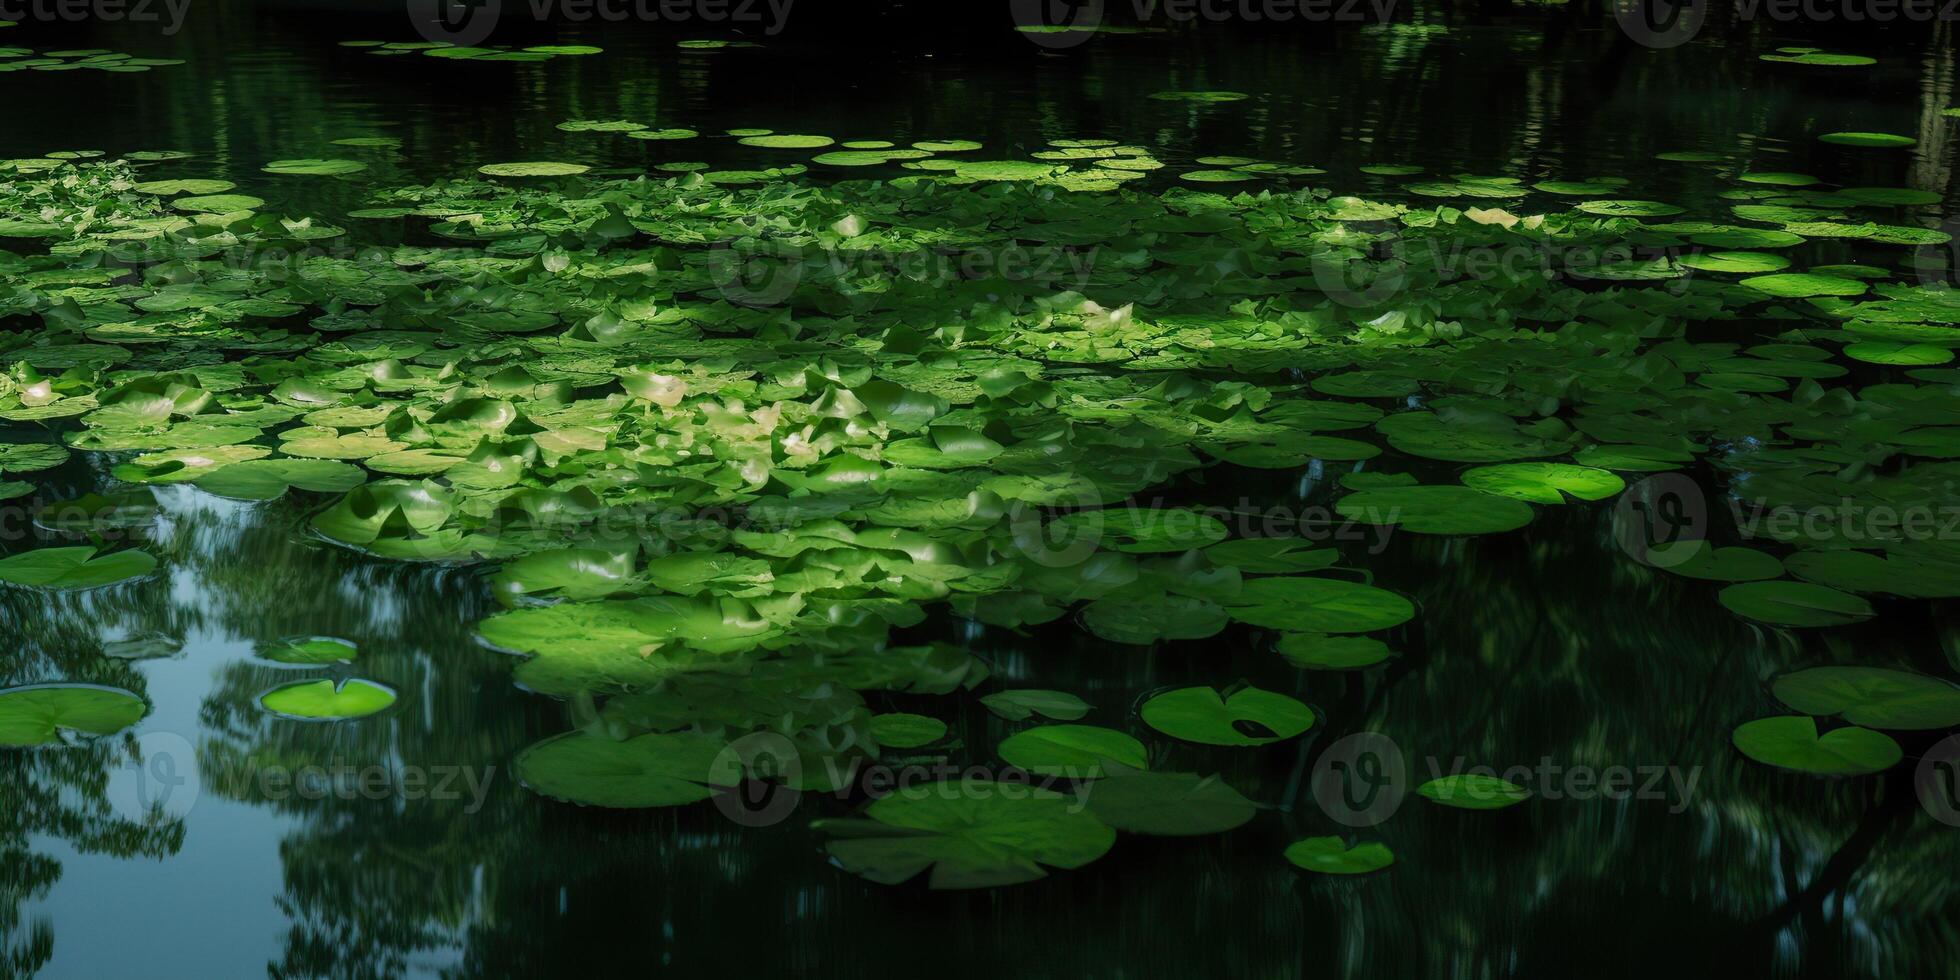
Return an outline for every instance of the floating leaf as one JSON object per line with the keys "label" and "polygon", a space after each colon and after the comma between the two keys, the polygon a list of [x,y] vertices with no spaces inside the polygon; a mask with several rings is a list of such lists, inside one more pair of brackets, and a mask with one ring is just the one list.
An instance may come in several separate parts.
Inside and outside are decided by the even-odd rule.
{"label": "floating leaf", "polygon": [[1312,710],[1288,696],[1248,686],[1222,693],[1207,687],[1184,688],[1154,696],[1141,707],[1141,717],[1154,729],[1182,740],[1222,746],[1257,746],[1292,738],[1306,731],[1315,722]]}
{"label": "floating leaf", "polygon": [[998,750],[1002,758],[1011,764],[1031,772],[1077,779],[1097,778],[1103,774],[1103,761],[1107,760],[1133,768],[1147,768],[1147,760],[1143,744],[1123,733],[1103,727],[1071,724],[1054,724],[1034,727],[1017,733],[1002,741]]}
{"label": "floating leaf", "polygon": [[1416,793],[1435,802],[1460,809],[1481,810],[1501,809],[1522,802],[1531,795],[1526,789],[1499,777],[1480,774],[1457,774],[1431,780],[1417,787]]}
{"label": "floating leaf", "polygon": [[1288,861],[1305,870],[1326,874],[1350,875],[1365,874],[1381,870],[1393,864],[1393,853],[1384,845],[1377,842],[1358,843],[1350,847],[1338,837],[1326,836],[1305,839],[1288,846],[1283,853]]}
{"label": "floating leaf", "polygon": [[1070,797],[1021,784],[970,780],[906,787],[869,805],[864,820],[822,820],[816,826],[837,836],[826,847],[843,868],[881,884],[900,884],[931,868],[930,886],[935,889],[995,887],[1045,878],[1044,866],[1073,870],[1098,859],[1114,844],[1115,832],[1085,811]]}
{"label": "floating leaf", "polygon": [[1779,716],[1748,722],[1739,726],[1733,733],[1732,740],[1737,749],[1752,760],[1776,767],[1814,774],[1841,776],[1869,774],[1889,769],[1903,757],[1902,750],[1894,740],[1884,734],[1857,727],[1836,728],[1819,736],[1814,719],[1806,716]]}
{"label": "floating leaf", "polygon": [[136,723],[146,711],[146,704],[135,695],[119,689],[79,684],[50,684],[0,690],[0,747],[24,747],[61,742],[60,731],[69,731],[98,736],[112,735]]}
{"label": "floating leaf", "polygon": [[268,711],[289,717],[313,720],[351,720],[380,712],[396,702],[396,694],[387,688],[371,682],[351,679],[338,682],[323,679],[282,685],[260,696],[260,704]]}

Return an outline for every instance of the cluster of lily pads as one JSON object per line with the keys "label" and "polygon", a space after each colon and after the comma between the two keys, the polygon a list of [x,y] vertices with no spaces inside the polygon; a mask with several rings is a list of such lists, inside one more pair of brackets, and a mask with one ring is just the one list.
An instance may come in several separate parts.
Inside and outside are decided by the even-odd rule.
{"label": "cluster of lily pads", "polygon": [[590,45],[538,45],[519,49],[506,46],[479,47],[427,41],[407,42],[388,42],[372,40],[350,40],[339,42],[340,47],[359,49],[373,56],[403,56],[419,54],[438,59],[509,63],[534,63],[550,61],[556,58],[591,56],[603,53],[603,48]]}
{"label": "cluster of lily pads", "polygon": [[38,54],[31,49],[16,47],[0,47],[0,73],[25,70],[48,71],[90,70],[114,73],[141,73],[157,68],[183,65],[184,61],[177,59],[136,58],[128,54],[102,49],[80,49],[45,51]]}
{"label": "cluster of lily pads", "polygon": [[[933,714],[877,710],[897,696],[977,696],[1013,730],[991,752],[1046,788],[958,780],[908,788],[822,825],[837,863],[872,880],[974,888],[1028,880],[1096,860],[1118,834],[1227,833],[1260,809],[1217,775],[1158,769],[1171,742],[1253,753],[1313,731],[1315,671],[1378,669],[1418,608],[1324,543],[1249,534],[1202,507],[1154,505],[1150,492],[1212,470],[1314,471],[1340,520],[1424,536],[1513,534],[1554,508],[1603,507],[1653,473],[1708,481],[1748,507],[1845,514],[1847,501],[1905,511],[1957,504],[1960,294],[1924,270],[1945,234],[1919,226],[1911,189],[1822,189],[1803,175],[1739,174],[1730,214],[1697,221],[1673,205],[1626,196],[1625,180],[1456,175],[1371,201],[1312,189],[1227,193],[1150,183],[1150,151],[1103,140],[1059,140],[1030,160],[966,161],[975,143],[860,146],[747,129],[730,134],[753,150],[866,154],[905,169],[896,179],[817,184],[789,168],[594,179],[577,163],[487,163],[472,177],[376,190],[365,208],[337,217],[287,215],[221,181],[139,173],[135,162],[50,157],[0,163],[0,236],[41,245],[0,255],[1,477],[20,486],[80,454],[99,455],[124,493],[175,484],[246,501],[314,494],[309,533],[383,559],[480,565],[504,610],[477,625],[484,643],[516,655],[515,682],[574,705],[579,726],[524,750],[515,771],[541,795],[606,808],[685,805],[764,777],[841,791],[870,760],[967,753]],[[1814,522],[1741,545],[1688,540],[1646,555],[1664,573],[1711,582],[1723,607],[1771,628],[1835,627],[1877,615],[1874,604],[1960,596],[1960,544],[1935,534],[1821,534]],[[1064,692],[998,688],[988,664],[958,645],[907,639],[932,609],[1013,630],[1067,621],[1108,642],[1145,647],[1218,637],[1254,644],[1305,671],[1294,695],[1233,681],[1157,692],[1125,719]],[[1867,774],[1901,758],[1884,729],[1931,730],[1960,724],[1951,683],[1888,668],[1841,663],[1780,678],[1775,695],[1799,714],[1742,724],[1734,740],[1747,757],[1807,773]],[[303,637],[267,654],[330,673],[268,691],[262,707],[289,718],[349,718],[385,712],[394,692],[346,674],[352,648]],[[0,581],[20,588],[100,588],[150,573],[150,555],[75,545],[0,558]],[[0,691],[0,730],[23,743],[119,729],[127,707]],[[1315,836],[1285,852],[1302,869],[1353,874],[1393,862],[1383,844]],[[1525,789],[1487,777],[1449,776],[1420,789],[1435,804],[1478,811],[1523,803]],[[1799,267],[1791,251],[1814,238],[1892,251],[1887,263]],[[1549,256],[1549,266],[1471,276],[1459,259],[1475,252]],[[796,766],[764,770],[743,748],[759,732],[792,746]],[[587,119],[562,128],[681,140],[695,134]],[[1307,175],[1225,156],[1214,171]],[[334,172],[334,160],[270,164],[273,174]],[[376,223],[410,244],[355,249]],[[272,252],[307,258],[279,271],[244,260]],[[1012,246],[1017,263],[905,260],[995,255]],[[1384,163],[1370,177],[1415,176]]]}

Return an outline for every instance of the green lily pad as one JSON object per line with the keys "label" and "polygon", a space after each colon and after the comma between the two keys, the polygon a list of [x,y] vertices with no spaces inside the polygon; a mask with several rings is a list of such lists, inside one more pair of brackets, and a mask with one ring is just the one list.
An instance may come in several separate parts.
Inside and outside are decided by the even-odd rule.
{"label": "green lily pad", "polygon": [[1041,725],[1016,733],[1001,742],[998,750],[1001,757],[1011,764],[1030,772],[1076,779],[1099,778],[1103,773],[1102,761],[1108,760],[1133,768],[1147,768],[1147,757],[1142,743],[1124,733],[1103,727],[1072,724]]}
{"label": "green lily pad", "polygon": [[313,720],[349,720],[369,716],[385,709],[395,703],[397,696],[392,690],[372,682],[354,679],[339,682],[324,679],[291,683],[275,688],[261,696],[260,703],[267,711],[288,717]]}
{"label": "green lily pad", "polygon": [[1227,832],[1252,821],[1258,807],[1216,775],[1202,777],[1192,773],[1160,773],[1114,767],[1086,793],[1088,812],[1105,824],[1120,831],[1158,836],[1195,836]]}
{"label": "green lily pad", "polygon": [[936,742],[945,736],[948,729],[944,722],[927,716],[905,713],[886,713],[872,716],[869,723],[873,737],[882,745],[895,748],[915,748]]}
{"label": "green lily pad", "polygon": [[1501,809],[1521,803],[1531,795],[1526,789],[1499,777],[1480,774],[1458,774],[1427,781],[1415,789],[1418,794],[1434,802],[1461,809],[1478,810]]}
{"label": "green lily pad", "polygon": [[1848,146],[1882,148],[1903,148],[1917,145],[1917,140],[1900,135],[1874,132],[1857,132],[1836,132],[1823,134],[1818,137],[1823,142]]}
{"label": "green lily pad", "polygon": [[1373,637],[1331,636],[1315,633],[1287,633],[1277,643],[1278,652],[1292,665],[1306,669],[1335,670],[1351,670],[1373,666],[1387,660],[1393,654],[1387,644]]}
{"label": "green lily pad", "polygon": [[1894,730],[1934,730],[1960,725],[1960,688],[1943,680],[1910,672],[1876,667],[1836,666],[1805,669],[1782,675],[1772,685],[1777,698],[1793,709],[1811,715],[1842,715],[1849,723],[1870,728]]}
{"label": "green lily pad", "polygon": [[503,177],[552,177],[573,176],[586,173],[590,168],[584,165],[560,162],[537,161],[535,162],[517,162],[490,164],[479,167],[479,172],[488,176]]}
{"label": "green lily pad", "polygon": [[1358,843],[1350,847],[1338,837],[1326,836],[1305,839],[1288,846],[1283,853],[1288,861],[1305,870],[1324,874],[1353,875],[1372,873],[1390,867],[1394,861],[1393,855],[1387,846],[1377,842]]}
{"label": "green lily pad", "polygon": [[1881,733],[1858,727],[1836,728],[1819,736],[1813,718],[1806,716],[1779,716],[1751,721],[1738,726],[1732,736],[1733,745],[1748,758],[1771,766],[1819,775],[1846,776],[1875,773],[1891,768],[1904,756],[1901,748],[1893,739]]}
{"label": "green lily pad", "polygon": [[311,666],[352,662],[358,654],[356,645],[347,641],[329,637],[299,637],[285,640],[269,645],[261,650],[259,655],[269,660],[287,664]]}
{"label": "green lily pad", "polygon": [[1391,591],[1368,585],[1334,579],[1291,576],[1255,579],[1246,583],[1227,609],[1232,619],[1269,629],[1317,633],[1362,633],[1391,628],[1412,619],[1415,609],[1407,599]]}
{"label": "green lily pad", "polygon": [[343,176],[361,172],[367,169],[367,165],[359,161],[343,159],[290,159],[273,161],[265,165],[263,172],[280,175],[323,176]]}
{"label": "green lily pad", "polygon": [[92,589],[143,577],[156,569],[156,559],[147,552],[131,549],[99,555],[91,546],[72,546],[31,550],[0,559],[0,582],[20,586],[61,590]]}
{"label": "green lily pad", "polygon": [[1744,617],[1773,625],[1792,627],[1818,627],[1844,625],[1868,619],[1875,614],[1870,604],[1860,597],[1818,585],[1780,580],[1735,584],[1722,590],[1718,598],[1724,606]]}
{"label": "green lily pad", "polygon": [[1141,707],[1141,715],[1146,724],[1159,731],[1183,740],[1205,744],[1245,747],[1263,745],[1295,737],[1309,729],[1315,721],[1312,710],[1293,698],[1249,686],[1220,691],[1205,687],[1182,688],[1152,697]]}
{"label": "green lily pad", "polygon": [[1572,464],[1536,462],[1492,465],[1474,468],[1462,474],[1462,482],[1471,489],[1535,503],[1559,504],[1571,499],[1586,501],[1604,500],[1616,495],[1626,487],[1624,481],[1609,470]]}
{"label": "green lily pad", "polygon": [[720,739],[698,733],[646,734],[620,741],[581,732],[569,732],[531,745],[518,755],[513,769],[524,786],[541,795],[566,802],[622,809],[674,806],[710,799],[716,789],[738,785],[741,775],[738,768],[718,764],[730,746]]}
{"label": "green lily pad", "polygon": [[1073,721],[1086,715],[1090,706],[1080,698],[1070,693],[1050,690],[1025,689],[999,692],[982,697],[981,702],[988,710],[1000,717],[1012,721],[1026,720],[1036,714],[1059,721]]}
{"label": "green lily pad", "polygon": [[136,723],[148,709],[143,700],[129,692],[114,688],[77,684],[48,684],[0,690],[0,747],[22,747],[60,743],[62,730],[97,736],[114,734]]}
{"label": "green lily pad", "polygon": [[1465,486],[1402,486],[1359,491],[1338,499],[1334,509],[1345,518],[1369,524],[1392,525],[1413,533],[1447,535],[1471,535],[1499,533],[1523,528],[1534,516],[1528,503]]}
{"label": "green lily pad", "polygon": [[931,868],[929,883],[933,889],[986,888],[1033,881],[1046,876],[1045,866],[1072,870],[1100,858],[1114,843],[1116,832],[1087,812],[1071,797],[1024,785],[969,779],[904,788],[869,805],[862,820],[825,820],[815,826],[836,836],[826,845],[830,855],[845,869],[881,884],[900,884]]}

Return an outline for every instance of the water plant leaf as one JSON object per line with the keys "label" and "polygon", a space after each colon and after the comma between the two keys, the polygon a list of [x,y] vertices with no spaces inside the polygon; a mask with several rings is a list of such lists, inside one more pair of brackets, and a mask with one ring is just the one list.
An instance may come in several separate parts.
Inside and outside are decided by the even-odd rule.
{"label": "water plant leaf", "polygon": [[1086,715],[1090,706],[1078,696],[1066,692],[1034,689],[1022,689],[999,692],[982,697],[980,701],[989,711],[1009,721],[1023,721],[1037,714],[1059,721],[1073,721]]}
{"label": "water plant leaf", "polygon": [[147,710],[146,702],[130,692],[114,688],[80,684],[47,684],[0,690],[0,747],[26,747],[60,742],[62,730],[99,736],[113,735],[136,723]]}
{"label": "water plant leaf", "polygon": [[569,803],[620,809],[677,806],[710,798],[717,789],[734,786],[741,780],[739,769],[716,764],[730,746],[721,739],[698,733],[650,733],[619,741],[583,732],[568,732],[533,744],[519,753],[512,768],[524,786],[541,795]]}
{"label": "water plant leaf", "polygon": [[1314,633],[1287,633],[1278,640],[1277,651],[1293,666],[1308,669],[1333,670],[1351,670],[1373,666],[1388,659],[1393,653],[1386,643],[1371,637],[1336,636]]}
{"label": "water plant leaf", "polygon": [[1214,745],[1249,747],[1290,739],[1306,731],[1315,723],[1312,710],[1293,698],[1246,685],[1222,693],[1209,687],[1188,687],[1160,694],[1146,701],[1140,710],[1143,720],[1154,729],[1182,740]]}
{"label": "water plant leaf", "polygon": [[92,589],[147,576],[157,565],[156,559],[145,551],[130,549],[98,555],[95,548],[85,545],[35,549],[0,559],[0,582],[19,586],[60,590]]}
{"label": "water plant leaf", "polygon": [[358,654],[357,646],[349,641],[328,637],[293,637],[262,647],[258,655],[266,659],[285,664],[312,666],[353,662]]}
{"label": "water plant leaf", "polygon": [[1515,805],[1529,798],[1530,792],[1507,780],[1494,776],[1473,773],[1446,776],[1428,781],[1415,788],[1418,794],[1434,802],[1461,809],[1478,810],[1500,809]]}
{"label": "water plant leaf", "polygon": [[948,729],[944,722],[927,716],[907,713],[886,713],[872,716],[869,721],[870,731],[879,744],[895,748],[915,748],[933,743],[944,737]]}
{"label": "water plant leaf", "polygon": [[1049,724],[1023,730],[1003,740],[998,747],[999,755],[1009,763],[1030,772],[1076,779],[1098,778],[1103,775],[1103,762],[1107,760],[1133,768],[1147,768],[1147,756],[1143,744],[1127,734],[1103,727],[1073,724]]}
{"label": "water plant leaf", "polygon": [[1227,832],[1252,821],[1258,808],[1218,775],[1202,776],[1192,773],[1159,773],[1113,766],[1089,791],[1085,799],[1089,812],[1102,822],[1120,831],[1159,836],[1196,836]]}
{"label": "water plant leaf", "polygon": [[1734,746],[1751,760],[1780,768],[1818,775],[1845,776],[1870,774],[1889,769],[1904,756],[1895,740],[1881,733],[1858,727],[1841,727],[1819,735],[1813,718],[1801,714],[1760,719],[1739,725],[1731,736]]}
{"label": "water plant leaf", "polygon": [[1304,839],[1288,846],[1283,853],[1286,860],[1303,869],[1323,874],[1354,875],[1376,872],[1391,866],[1395,859],[1387,846],[1378,842],[1361,842],[1350,847],[1339,837],[1323,836]]}
{"label": "water plant leaf", "polygon": [[1570,464],[1533,462],[1482,466],[1466,471],[1461,477],[1463,484],[1476,490],[1535,503],[1552,504],[1565,503],[1569,498],[1585,501],[1605,500],[1619,493],[1626,485],[1621,478],[1605,469]]}
{"label": "water plant leaf", "polygon": [[1779,580],[1741,583],[1723,588],[1718,598],[1725,607],[1744,617],[1773,625],[1792,627],[1818,627],[1844,625],[1867,619],[1875,614],[1870,604],[1860,597],[1815,584]]}
{"label": "water plant leaf", "polygon": [[313,720],[352,720],[378,713],[395,703],[397,696],[392,690],[370,681],[351,679],[339,681],[324,679],[291,683],[274,688],[259,698],[260,706],[273,713],[288,717]]}
{"label": "water plant leaf", "polygon": [[1960,687],[1939,679],[1907,671],[1863,666],[1826,666],[1795,671],[1778,677],[1773,684],[1774,695],[1789,707],[1809,715],[1842,715],[1847,722],[1863,727],[1892,730],[1932,730],[1960,725]]}
{"label": "water plant leaf", "polygon": [[1415,609],[1407,599],[1393,592],[1366,584],[1330,579],[1292,576],[1256,579],[1246,583],[1227,608],[1232,619],[1270,629],[1317,633],[1361,633],[1390,628],[1412,619]]}
{"label": "water plant leaf", "polygon": [[841,867],[877,883],[898,885],[930,869],[929,884],[934,890],[995,887],[1037,880],[1047,875],[1046,867],[1077,869],[1103,856],[1115,842],[1115,831],[1081,808],[1071,797],[1022,784],[967,779],[904,788],[869,805],[862,820],[822,820],[816,826],[835,835],[826,848]]}
{"label": "water plant leaf", "polygon": [[[1344,517],[1364,523],[1395,526],[1414,533],[1446,535],[1470,535],[1498,533],[1519,529],[1532,521],[1532,508],[1519,500],[1467,486],[1403,486],[1358,491],[1339,498],[1334,509]],[[1598,481],[1589,481],[1594,490],[1604,485]],[[1512,480],[1509,488],[1516,490],[1518,481]],[[1492,480],[1494,485],[1505,482],[1500,478]],[[1540,486],[1539,492],[1553,488]]]}

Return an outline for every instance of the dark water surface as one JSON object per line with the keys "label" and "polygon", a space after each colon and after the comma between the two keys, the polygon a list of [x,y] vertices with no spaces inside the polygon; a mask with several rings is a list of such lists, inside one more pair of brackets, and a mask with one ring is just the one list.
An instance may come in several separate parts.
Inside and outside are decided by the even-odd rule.
{"label": "dark water surface", "polygon": [[[139,775],[112,748],[8,755],[3,798],[37,813],[23,838],[0,838],[0,951],[53,943],[39,977],[460,976],[1492,977],[1617,975],[1934,977],[1959,975],[1960,830],[1928,817],[1913,794],[1912,759],[1882,778],[1795,779],[1741,759],[1728,744],[1735,723],[1775,711],[1764,678],[1850,644],[1864,661],[1948,674],[1960,661],[1952,603],[1900,603],[1866,625],[1819,634],[1758,629],[1722,610],[1708,584],[1659,574],[1621,553],[1610,507],[1550,509],[1520,534],[1453,540],[1410,535],[1338,543],[1351,563],[1420,604],[1386,670],[1297,672],[1234,626],[1211,640],[1135,648],[1101,643],[1067,620],[1016,635],[939,615],[911,634],[966,643],[1012,685],[1074,691],[1096,708],[1085,721],[1140,731],[1133,707],[1153,690],[1239,677],[1309,702],[1323,719],[1304,739],[1257,753],[1174,745],[1164,767],[1218,773],[1273,812],[1222,838],[1123,838],[1105,860],[1028,885],[960,894],[870,884],[828,864],[808,821],[849,807],[809,795],[779,825],[746,827],[706,805],[626,814],[580,809],[531,796],[507,771],[520,748],[567,728],[572,708],[512,686],[509,658],[477,646],[469,625],[496,609],[479,570],[380,562],[312,538],[302,522],[321,497],[242,505],[183,488],[164,491],[153,547],[167,572],[133,586],[71,596],[0,590],[0,686],[78,678],[142,692],[155,707],[135,731],[155,770]],[[606,46],[607,54],[525,66],[375,57],[336,40],[414,40],[398,20],[289,19],[213,9],[173,39],[100,31],[57,38],[189,63],[138,75],[18,72],[1,76],[0,156],[174,148],[200,154],[164,175],[225,177],[297,214],[356,207],[365,186],[459,176],[497,159],[567,159],[630,168],[678,158],[755,167],[759,152],[713,138],[668,145],[558,132],[560,120],[622,118],[713,133],[744,126],[863,139],[972,138],[1013,157],[1054,138],[1108,138],[1151,146],[1167,162],[1232,153],[1319,165],[1336,192],[1394,198],[1390,183],[1355,170],[1374,161],[1537,179],[1630,178],[1636,197],[1707,207],[1724,186],[1653,156],[1674,149],[1733,151],[1753,169],[1813,172],[1845,185],[1915,187],[1954,199],[1954,50],[1936,40],[1900,38],[1876,68],[1848,75],[1768,72],[1756,59],[1776,38],[1708,38],[1672,51],[1627,50],[1601,29],[1556,38],[1501,23],[1351,31],[1324,45],[1277,37],[1105,38],[1057,58],[1028,45],[935,50],[812,39],[709,54],[676,51],[672,35],[614,29],[559,37]],[[1373,832],[1398,856],[1392,873],[1352,879],[1302,874],[1277,856],[1294,839],[1340,831],[1305,788],[1321,752],[1344,736],[1372,730],[1394,740],[1418,781],[1458,765],[1532,766],[1539,801],[1474,819],[1412,799]],[[346,637],[364,650],[363,673],[402,693],[395,709],[359,724],[304,725],[266,717],[255,697],[293,674],[252,657],[256,644],[292,634]],[[454,775],[453,793],[270,799],[249,777],[285,756]],[[1258,511],[1328,505],[1333,472],[1189,475],[1163,493]],[[268,159],[349,155],[330,139],[399,136],[404,148],[352,183],[259,174]],[[934,700],[979,763],[1009,728],[966,695]],[[1917,135],[1915,150],[1865,155],[1815,142],[1816,134],[1848,128]],[[127,662],[102,658],[102,642],[153,633],[184,637],[179,656]],[[1221,112],[1148,100],[1160,89],[1234,89],[1257,97]],[[43,493],[59,499],[103,485],[107,462],[72,460]],[[137,791],[167,776],[182,786],[165,804],[181,821],[141,828]],[[1628,766],[1637,800],[1567,782],[1566,770]],[[0,42],[46,48],[53,29],[25,24]],[[873,694],[874,709],[920,710],[925,700]]]}

